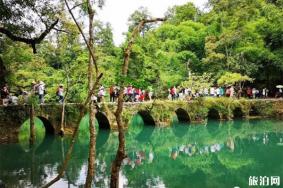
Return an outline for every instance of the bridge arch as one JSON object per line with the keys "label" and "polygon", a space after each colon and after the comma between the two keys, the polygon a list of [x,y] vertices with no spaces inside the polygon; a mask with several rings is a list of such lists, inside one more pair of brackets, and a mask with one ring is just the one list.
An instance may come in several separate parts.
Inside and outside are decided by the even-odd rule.
{"label": "bridge arch", "polygon": [[177,116],[178,121],[181,123],[190,123],[191,119],[190,121],[190,117],[186,110],[182,109],[183,108],[178,108],[175,112]]}
{"label": "bridge arch", "polygon": [[110,128],[110,124],[108,119],[104,112],[98,111],[96,114],[96,119],[98,123],[99,127],[99,129],[109,130]]}
{"label": "bridge arch", "polygon": [[220,114],[218,110],[214,108],[210,108],[207,115],[208,120],[220,120],[221,118]]}
{"label": "bridge arch", "polygon": [[156,124],[154,120],[149,111],[145,110],[140,110],[142,111],[138,111],[137,114],[141,116],[143,120],[144,124],[144,125],[149,126],[155,126]]}
{"label": "bridge arch", "polygon": [[46,131],[46,135],[48,134],[50,135],[55,134],[55,130],[53,126],[50,121],[46,118],[42,116],[37,116],[37,118],[41,120],[44,126]]}
{"label": "bridge arch", "polygon": [[236,107],[233,111],[233,117],[236,118],[243,118],[244,116],[244,114],[241,108],[240,107]]}
{"label": "bridge arch", "polygon": [[[143,118],[137,111],[132,118],[130,124],[128,127],[128,132],[132,133],[131,134],[131,135],[135,135],[134,138],[140,142],[148,142],[150,139],[155,129],[155,126],[152,126],[152,123],[154,123],[149,121],[154,121],[152,120],[147,120],[148,122],[145,123],[145,116]],[[146,117],[146,118],[150,118],[148,117]],[[148,113],[147,115],[149,116]]]}
{"label": "bridge arch", "polygon": [[[35,133],[34,148],[36,148],[36,153],[39,153],[44,151],[44,144],[42,143],[49,141],[54,138],[55,130],[50,120],[45,117],[41,116],[35,116],[33,120],[34,122]],[[30,151],[30,124],[30,119],[31,118],[27,119],[20,125],[18,130],[17,131],[17,141],[23,150],[26,152]]]}

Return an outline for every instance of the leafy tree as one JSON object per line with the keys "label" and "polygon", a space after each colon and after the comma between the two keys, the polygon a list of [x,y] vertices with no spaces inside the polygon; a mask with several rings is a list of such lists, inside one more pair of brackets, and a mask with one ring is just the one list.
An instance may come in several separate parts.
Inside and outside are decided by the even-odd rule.
{"label": "leafy tree", "polygon": [[185,21],[192,20],[194,21],[197,20],[198,16],[199,16],[200,12],[195,6],[194,4],[190,2],[191,3],[187,3],[181,6],[175,6],[167,11],[166,15],[170,22],[174,24],[180,24],[180,23]]}
{"label": "leafy tree", "polygon": [[194,74],[189,77],[188,80],[185,81],[181,83],[181,86],[185,88],[191,88],[193,92],[203,90],[206,88],[208,89],[209,88],[213,85],[213,80],[211,74],[205,73],[201,75],[196,75]]}
{"label": "leafy tree", "polygon": [[238,73],[235,73],[227,72],[225,73],[218,79],[217,83],[222,86],[227,85],[225,86],[229,85],[233,85],[237,84],[238,85],[240,89],[242,89],[244,85],[243,84],[248,81],[248,82],[252,82],[254,80],[246,75],[242,75]]}

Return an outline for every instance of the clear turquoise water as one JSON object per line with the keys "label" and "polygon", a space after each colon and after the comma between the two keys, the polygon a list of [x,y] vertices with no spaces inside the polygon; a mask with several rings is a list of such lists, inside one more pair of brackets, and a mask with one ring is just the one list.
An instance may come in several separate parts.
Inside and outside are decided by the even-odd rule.
{"label": "clear turquoise water", "polygon": [[[160,187],[179,188],[188,187],[205,188],[248,187],[249,176],[280,176],[283,182],[283,123],[275,120],[239,120],[223,122],[209,121],[206,125],[189,125],[174,123],[170,128],[157,128],[144,126],[140,116],[135,116],[126,136],[128,158],[123,163],[119,182],[125,187]],[[36,148],[27,149],[21,144],[12,144],[0,145],[0,184],[10,187],[39,187],[57,175],[58,170],[64,158],[70,142],[70,138],[46,137]],[[87,122],[82,122],[80,135],[76,143],[73,155],[64,178],[53,186],[58,188],[71,187],[80,187],[84,183],[86,175],[88,150],[88,141]],[[117,132],[99,131],[97,139],[97,167],[95,179],[96,187],[109,187],[110,168],[111,162],[114,158],[117,145]]]}

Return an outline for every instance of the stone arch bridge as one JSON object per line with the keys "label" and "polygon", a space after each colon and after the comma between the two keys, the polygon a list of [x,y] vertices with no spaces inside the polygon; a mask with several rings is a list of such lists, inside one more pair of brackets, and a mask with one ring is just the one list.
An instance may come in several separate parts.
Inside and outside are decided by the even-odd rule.
{"label": "stone arch bridge", "polygon": [[[222,99],[209,100],[198,100],[190,102],[182,101],[159,101],[139,103],[124,103],[123,118],[125,129],[129,126],[131,120],[134,115],[139,114],[146,125],[163,126],[169,126],[172,122],[174,115],[181,122],[187,122],[203,121],[208,118],[219,119],[228,119],[244,117],[248,117],[251,115],[270,116],[274,116],[279,114],[283,114],[283,100],[242,100]],[[21,126],[30,116],[30,105],[14,105],[12,106],[0,106],[0,143],[7,142],[17,142],[19,130]],[[62,105],[56,104],[46,104],[35,107],[35,116],[39,118],[43,123],[46,129],[46,133],[53,134],[59,134],[61,127],[61,119]],[[104,103],[99,105],[99,109],[96,118],[100,129],[109,129],[116,130],[117,126],[114,114],[116,107],[116,103]],[[80,115],[80,110],[85,107],[80,104],[66,104],[65,112],[64,129],[65,133],[71,133],[77,125]]]}

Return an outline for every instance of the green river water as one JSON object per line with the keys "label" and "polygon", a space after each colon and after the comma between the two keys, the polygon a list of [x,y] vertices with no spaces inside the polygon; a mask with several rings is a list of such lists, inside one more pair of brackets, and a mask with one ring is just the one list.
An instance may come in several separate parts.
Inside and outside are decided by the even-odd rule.
{"label": "green river water", "polygon": [[[126,150],[129,157],[124,160],[120,176],[120,187],[140,188],[145,187],[156,187],[181,188],[185,187],[206,188],[220,188],[249,187],[249,181],[251,177],[258,178],[258,187],[271,187],[271,186],[260,186],[260,177],[268,176],[271,185],[271,177],[279,177],[283,182],[283,122],[275,120],[238,120],[221,122],[217,121],[209,121],[204,125],[188,125],[175,122],[168,128],[157,128],[144,125],[140,116],[135,116],[129,129],[126,134]],[[40,121],[36,119],[37,142],[34,148],[28,148],[28,124],[23,125],[19,136],[20,144],[0,144],[0,188],[5,187],[9,188],[18,187],[40,187],[56,176],[70,144],[70,137],[61,138],[57,136],[44,136],[44,127]],[[85,118],[81,124],[81,130],[75,146],[74,151],[64,178],[52,186],[57,188],[72,187],[82,187],[85,181],[87,169],[88,143],[89,138],[87,122]],[[97,151],[95,187],[109,187],[110,169],[111,161],[114,159],[118,142],[116,132],[101,131],[97,134]],[[274,187],[282,187],[283,183],[280,184]]]}

